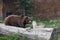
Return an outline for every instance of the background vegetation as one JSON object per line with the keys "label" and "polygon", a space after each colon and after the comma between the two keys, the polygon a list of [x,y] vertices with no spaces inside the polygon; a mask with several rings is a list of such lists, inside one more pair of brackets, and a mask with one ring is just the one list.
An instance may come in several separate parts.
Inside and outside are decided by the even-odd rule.
{"label": "background vegetation", "polygon": [[[39,19],[35,17],[34,14],[33,15],[28,10],[30,10],[31,8],[34,8],[35,5],[28,0],[18,0],[18,1],[16,1],[17,3],[15,3],[16,7],[18,5],[20,6],[20,5],[24,7],[22,9],[23,9],[23,13],[28,13],[28,16],[31,16],[31,18],[37,22],[38,25],[42,24],[42,25],[45,25],[45,27],[47,27],[47,28],[55,28],[56,27],[56,28],[60,28],[60,19],[47,20],[48,18],[47,19],[45,18],[44,11],[46,10],[43,8],[42,9],[44,9],[44,10],[42,10],[43,14],[42,16],[44,16],[44,17],[42,17],[41,19]],[[6,35],[0,35],[0,40],[19,40],[20,39],[20,36],[17,35],[16,34],[12,34],[10,36],[6,36]],[[60,40],[60,30],[58,30],[58,33],[59,35],[58,35],[58,40]],[[26,36],[23,37],[23,36],[21,40],[28,40]],[[32,28],[32,25],[31,24],[26,25],[28,27]],[[0,23],[3,23],[3,20],[0,19]],[[17,9],[17,13],[21,10]],[[47,16],[49,16],[49,14]],[[47,3],[48,4],[48,3]],[[44,4],[45,5],[45,4]],[[44,6],[45,7],[45,6]],[[47,7],[48,8],[48,7]],[[55,11],[55,10],[54,11]],[[49,11],[50,12],[50,11]],[[41,13],[42,14],[42,13]],[[19,15],[19,14],[18,14]],[[35,15],[36,15],[36,14]],[[51,14],[52,15],[52,14]]]}

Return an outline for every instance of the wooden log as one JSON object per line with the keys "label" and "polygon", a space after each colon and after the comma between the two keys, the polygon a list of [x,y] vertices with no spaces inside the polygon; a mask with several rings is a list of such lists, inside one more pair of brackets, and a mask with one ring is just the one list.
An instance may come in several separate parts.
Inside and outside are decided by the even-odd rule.
{"label": "wooden log", "polygon": [[33,39],[35,39],[37,36],[38,40],[50,40],[52,33],[54,29],[55,28],[37,28],[33,29],[25,28],[20,28],[12,26],[7,26],[3,24],[0,24],[0,34],[3,34],[8,35],[12,32],[16,33],[20,32],[18,33],[25,35],[25,33],[27,37]]}

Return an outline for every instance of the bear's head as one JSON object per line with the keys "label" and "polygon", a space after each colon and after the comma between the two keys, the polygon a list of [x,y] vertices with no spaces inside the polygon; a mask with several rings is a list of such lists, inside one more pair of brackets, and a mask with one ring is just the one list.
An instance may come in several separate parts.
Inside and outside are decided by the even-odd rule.
{"label": "bear's head", "polygon": [[24,22],[22,23],[27,24],[31,24],[32,23],[32,19],[30,17],[26,16],[23,17]]}
{"label": "bear's head", "polygon": [[32,23],[32,19],[29,17],[27,17],[26,22],[26,24],[31,24]]}

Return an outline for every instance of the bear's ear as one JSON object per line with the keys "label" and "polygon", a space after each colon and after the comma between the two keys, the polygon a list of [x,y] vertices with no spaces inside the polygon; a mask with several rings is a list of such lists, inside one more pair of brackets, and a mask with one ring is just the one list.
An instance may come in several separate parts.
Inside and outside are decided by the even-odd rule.
{"label": "bear's ear", "polygon": [[21,17],[24,17],[24,15],[21,15]]}
{"label": "bear's ear", "polygon": [[24,18],[24,15],[19,15],[20,18]]}
{"label": "bear's ear", "polygon": [[28,19],[28,16],[26,16],[26,19]]}

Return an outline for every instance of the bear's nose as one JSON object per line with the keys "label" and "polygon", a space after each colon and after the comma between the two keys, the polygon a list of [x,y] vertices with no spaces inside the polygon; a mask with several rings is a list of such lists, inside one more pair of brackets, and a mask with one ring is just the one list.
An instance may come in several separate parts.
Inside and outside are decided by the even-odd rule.
{"label": "bear's nose", "polygon": [[30,25],[32,22],[33,21],[29,21]]}
{"label": "bear's nose", "polygon": [[32,22],[30,21],[29,21],[30,23]]}

